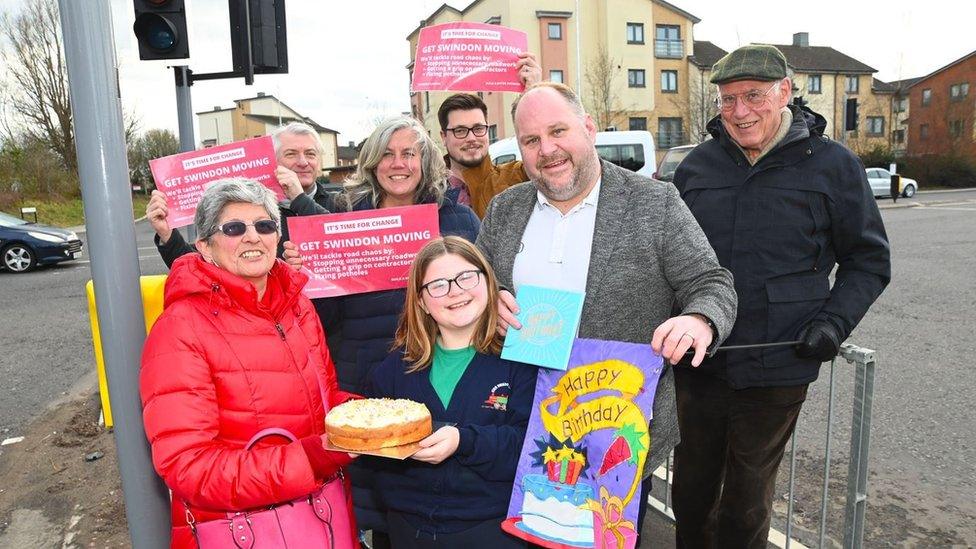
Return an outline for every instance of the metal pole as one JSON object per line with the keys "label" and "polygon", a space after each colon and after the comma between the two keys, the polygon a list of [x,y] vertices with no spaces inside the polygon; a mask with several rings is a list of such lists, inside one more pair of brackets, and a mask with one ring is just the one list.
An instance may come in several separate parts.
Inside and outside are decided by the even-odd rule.
{"label": "metal pole", "polygon": [[[177,106],[178,124],[181,152],[195,151],[195,139],[194,134],[191,89],[190,91],[192,72],[187,66],[174,66],[175,88]],[[196,240],[196,228],[191,224],[185,228],[187,234],[186,241],[192,243]]]}
{"label": "metal pole", "polygon": [[794,498],[795,477],[796,463],[796,431],[798,426],[799,418],[798,416],[796,422],[790,441],[790,461],[788,487],[788,493],[787,514],[785,530],[785,549],[791,548],[792,536],[793,504]]}
{"label": "metal pole", "polygon": [[850,458],[848,474],[848,490],[845,514],[845,536],[844,547],[858,549],[862,546],[867,497],[867,480],[874,383],[875,362],[874,351],[846,345],[842,347],[843,356],[855,364],[855,399],[852,422]]}
{"label": "metal pole", "polygon": [[103,353],[115,420],[114,431],[130,536],[133,546],[139,548],[166,548],[169,544],[170,515],[168,491],[153,471],[150,452],[143,427],[139,388],[139,367],[145,328],[139,279],[140,274],[130,192],[109,0],[60,0],[60,13],[68,73],[79,169],[97,311],[101,328]]}
{"label": "metal pole", "polygon": [[819,530],[819,543],[818,547],[824,547],[826,535],[826,525],[827,519],[831,453],[831,445],[833,418],[835,379],[835,368],[836,358],[830,362],[829,379],[829,396],[827,412],[827,421],[822,492],[821,511]]}

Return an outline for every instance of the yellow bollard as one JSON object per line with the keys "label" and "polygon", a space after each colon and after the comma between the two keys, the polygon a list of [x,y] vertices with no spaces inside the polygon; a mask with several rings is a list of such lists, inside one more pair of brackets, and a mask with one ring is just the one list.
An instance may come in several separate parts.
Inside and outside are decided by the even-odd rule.
{"label": "yellow bollard", "polygon": [[[106,427],[111,428],[113,423],[109,397],[109,392],[105,370],[96,308],[93,282],[89,280],[86,285],[89,312],[100,397]],[[162,312],[164,299],[164,287],[167,275],[140,276],[140,282],[147,335],[156,320]]]}

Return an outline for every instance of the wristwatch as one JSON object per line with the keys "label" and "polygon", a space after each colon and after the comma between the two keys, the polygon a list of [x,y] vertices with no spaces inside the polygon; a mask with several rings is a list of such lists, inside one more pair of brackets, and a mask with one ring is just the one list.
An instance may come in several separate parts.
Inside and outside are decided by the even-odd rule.
{"label": "wristwatch", "polygon": [[717,329],[714,323],[711,319],[703,314],[699,313],[690,313],[691,315],[696,317],[703,321],[707,326],[711,329],[713,337],[713,341],[718,337]]}

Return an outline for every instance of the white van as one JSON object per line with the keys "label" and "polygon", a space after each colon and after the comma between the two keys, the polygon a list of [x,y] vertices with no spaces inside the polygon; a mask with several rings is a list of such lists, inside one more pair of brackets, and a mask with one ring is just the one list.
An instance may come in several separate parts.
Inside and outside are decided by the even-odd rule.
{"label": "white van", "polygon": [[[655,148],[651,134],[646,131],[608,131],[596,133],[596,147],[599,155],[604,159],[617,165],[651,178],[656,170]],[[506,138],[489,145],[489,154],[494,164],[500,164],[522,159],[515,138]]]}

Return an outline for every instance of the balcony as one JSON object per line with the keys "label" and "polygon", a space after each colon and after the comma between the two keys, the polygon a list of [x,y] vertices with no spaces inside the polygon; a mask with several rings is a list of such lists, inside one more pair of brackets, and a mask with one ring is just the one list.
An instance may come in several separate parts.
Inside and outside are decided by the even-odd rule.
{"label": "balcony", "polygon": [[656,136],[656,145],[658,149],[665,149],[688,144],[688,137],[685,131],[659,131]]}
{"label": "balcony", "polygon": [[684,42],[678,39],[655,39],[655,57],[659,58],[680,59],[684,57]]}

